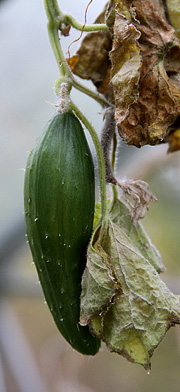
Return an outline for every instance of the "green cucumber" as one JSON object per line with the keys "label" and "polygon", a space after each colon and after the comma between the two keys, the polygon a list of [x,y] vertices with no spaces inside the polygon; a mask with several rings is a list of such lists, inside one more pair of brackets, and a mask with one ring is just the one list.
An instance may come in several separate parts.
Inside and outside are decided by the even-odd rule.
{"label": "green cucumber", "polygon": [[36,267],[45,298],[59,331],[74,349],[85,355],[94,355],[100,349],[100,340],[91,335],[88,327],[79,326],[81,279],[86,263],[86,251],[92,232],[94,209],[95,190],[94,177],[94,168],[91,153],[81,125],[77,117],[71,112],[56,114],[48,124],[43,134],[38,140],[29,156],[25,173],[24,195],[25,215],[27,235],[34,262]]}

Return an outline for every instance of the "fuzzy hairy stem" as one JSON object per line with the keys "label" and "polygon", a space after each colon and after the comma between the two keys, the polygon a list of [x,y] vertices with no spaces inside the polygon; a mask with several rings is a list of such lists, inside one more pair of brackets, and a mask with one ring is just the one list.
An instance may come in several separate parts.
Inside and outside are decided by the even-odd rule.
{"label": "fuzzy hairy stem", "polygon": [[116,125],[114,115],[114,108],[108,108],[105,113],[105,118],[103,127],[101,133],[101,145],[103,153],[105,164],[106,178],[106,182],[116,184],[116,180],[114,176],[112,165],[114,166],[115,155],[115,151],[113,147],[113,153],[112,164],[110,158],[109,153],[111,146],[111,144],[115,134],[115,129]]}

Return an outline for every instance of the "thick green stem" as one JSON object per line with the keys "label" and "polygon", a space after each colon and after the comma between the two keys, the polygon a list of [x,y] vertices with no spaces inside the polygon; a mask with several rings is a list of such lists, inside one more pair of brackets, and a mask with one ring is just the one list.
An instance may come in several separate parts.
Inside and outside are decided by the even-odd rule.
{"label": "thick green stem", "polygon": [[57,62],[58,67],[62,76],[67,76],[69,73],[69,69],[67,66],[61,47],[59,43],[59,37],[57,28],[52,26],[51,22],[49,22],[48,25],[48,30],[49,38],[54,55]]}
{"label": "thick green stem", "polygon": [[90,134],[95,147],[98,161],[99,172],[100,186],[101,207],[101,221],[103,220],[104,221],[107,215],[107,205],[106,190],[105,169],[105,164],[100,142],[96,132],[93,127],[87,119],[81,112],[75,104],[71,101],[70,106],[77,116],[82,122],[89,132]]}
{"label": "thick green stem", "polygon": [[47,24],[48,30],[49,38],[54,55],[58,65],[58,67],[62,76],[68,76],[70,73],[70,71],[63,54],[59,39],[58,26],[58,18],[61,14],[61,12],[59,9],[58,4],[56,0],[44,0],[44,3],[47,16],[48,20],[48,26]]}
{"label": "thick green stem", "polygon": [[44,4],[46,12],[48,19],[49,20],[54,20],[55,23],[57,17],[60,17],[62,13],[61,12],[59,8],[58,3],[56,0],[44,0]]}

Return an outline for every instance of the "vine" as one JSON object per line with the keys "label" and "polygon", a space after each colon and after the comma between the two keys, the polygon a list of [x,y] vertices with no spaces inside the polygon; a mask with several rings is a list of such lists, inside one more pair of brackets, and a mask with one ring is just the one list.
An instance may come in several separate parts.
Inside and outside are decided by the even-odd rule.
{"label": "vine", "polygon": [[63,14],[58,5],[57,0],[44,0],[44,3],[48,21],[47,25],[50,43],[58,66],[60,72],[60,76],[56,81],[54,87],[55,92],[60,98],[58,111],[62,112],[70,106],[77,116],[83,123],[89,132],[93,141],[96,150],[98,162],[100,182],[101,210],[101,220],[105,218],[107,210],[106,199],[106,191],[105,168],[103,154],[99,140],[95,130],[91,124],[74,103],[70,100],[69,95],[72,87],[73,87],[84,93],[94,99],[103,107],[114,106],[99,94],[91,90],[84,86],[75,79],[64,57],[59,38],[59,30],[62,30],[66,26],[70,25],[81,31],[101,31],[107,30],[107,26],[104,24],[98,24],[88,25],[78,22],[75,18],[70,15]]}
{"label": "vine", "polygon": [[107,26],[104,24],[99,24],[85,25],[79,22],[72,16],[63,14],[59,8],[58,4],[56,0],[44,0],[44,3],[48,21],[47,25],[49,38],[52,49],[60,72],[60,76],[55,83],[54,88],[56,94],[58,94],[60,86],[62,82],[67,82],[80,91],[91,97],[104,107],[111,106],[113,105],[99,94],[94,92],[81,84],[75,79],[64,57],[59,38],[59,30],[61,30],[63,25],[65,26],[70,25],[79,30],[87,31],[102,31],[107,30]]}

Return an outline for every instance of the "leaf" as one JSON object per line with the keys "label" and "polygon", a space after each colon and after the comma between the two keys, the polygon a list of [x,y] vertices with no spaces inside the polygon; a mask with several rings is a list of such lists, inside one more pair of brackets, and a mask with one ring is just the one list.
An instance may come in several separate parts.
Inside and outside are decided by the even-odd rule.
{"label": "leaf", "polygon": [[81,308],[80,325],[87,325],[91,320],[92,316],[103,311],[103,310],[108,308],[117,289],[114,286],[114,278],[109,258],[107,254],[103,249],[100,243],[101,234],[99,237],[101,229],[99,226],[96,230],[92,238],[91,243],[87,251],[87,264],[83,276],[82,281],[81,304]]}
{"label": "leaf", "polygon": [[[164,272],[165,270],[160,253],[157,249],[152,243],[142,224],[139,221],[136,226],[132,224],[132,219],[131,212],[126,204],[122,200],[116,199],[111,203],[109,199],[107,201],[109,212],[109,216],[113,223],[114,223],[123,230],[136,246],[144,257],[151,263],[158,273]],[[101,216],[101,204],[97,202],[95,207],[94,222],[94,228],[96,227]]]}
{"label": "leaf", "polygon": [[84,325],[89,323],[94,334],[102,337],[110,351],[114,351],[128,359],[128,361],[141,364],[148,370],[150,367],[150,359],[154,350],[164,337],[167,330],[176,323],[180,323],[180,303],[179,298],[171,293],[154,268],[146,258],[142,254],[125,232],[108,218],[104,225],[96,230],[88,249],[88,261],[82,281],[81,310],[81,317],[80,322]]}
{"label": "leaf", "polygon": [[129,106],[133,104],[137,100],[139,92],[138,91],[138,87],[140,76],[141,58],[140,53],[140,49],[137,42],[140,37],[140,33],[134,25],[130,21],[131,16],[125,3],[121,6],[115,2],[115,6],[118,6],[113,27],[114,36],[112,49],[110,53],[110,57],[112,66],[111,73],[111,83],[113,87],[115,98],[116,107],[115,116],[118,125],[127,117],[127,113],[129,110]]}
{"label": "leaf", "polygon": [[147,182],[140,180],[130,180],[128,179],[124,180],[116,181],[121,191],[122,195],[122,196],[131,209],[132,220],[132,224],[136,226],[139,220],[140,219],[144,218],[148,209],[149,209],[149,205],[151,201],[157,201],[157,198],[151,193],[149,189],[149,185]]}
{"label": "leaf", "polygon": [[110,53],[110,57],[112,65],[112,75],[111,82],[113,86],[116,107],[115,116],[120,135],[127,143],[140,147],[146,144],[154,145],[165,142],[170,129],[180,114],[180,43],[176,36],[173,28],[163,18],[151,0],[135,0],[131,2],[127,1],[115,0],[111,1],[110,14],[106,19],[113,21],[112,15],[114,9],[114,23],[113,27],[114,35],[112,49]]}
{"label": "leaf", "polygon": [[130,212],[127,206],[120,200],[116,199],[113,204],[109,213],[109,215],[113,223],[120,227],[136,246],[140,252],[152,265],[158,273],[166,271],[162,261],[161,256],[159,252],[156,248],[152,243],[148,235],[140,222],[139,221],[135,227],[132,223],[132,220]]}
{"label": "leaf", "polygon": [[169,147],[168,152],[172,152],[179,151],[180,149],[180,129],[177,130],[169,135],[168,137]]}

